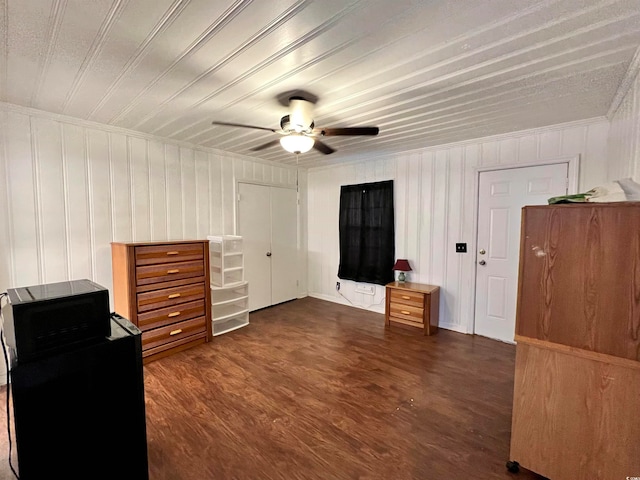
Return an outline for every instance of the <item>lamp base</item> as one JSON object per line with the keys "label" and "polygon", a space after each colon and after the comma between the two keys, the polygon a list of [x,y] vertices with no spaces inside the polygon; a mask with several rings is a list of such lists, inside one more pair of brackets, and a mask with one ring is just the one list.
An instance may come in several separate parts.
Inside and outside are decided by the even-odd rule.
{"label": "lamp base", "polygon": [[398,282],[405,282],[405,273],[401,271],[400,270],[398,277]]}

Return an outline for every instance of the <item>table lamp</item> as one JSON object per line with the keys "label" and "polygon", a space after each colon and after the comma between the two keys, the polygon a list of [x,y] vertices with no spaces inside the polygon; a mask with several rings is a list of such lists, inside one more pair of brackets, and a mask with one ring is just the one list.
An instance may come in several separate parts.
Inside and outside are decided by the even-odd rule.
{"label": "table lamp", "polygon": [[398,276],[398,282],[405,282],[406,277],[405,276],[405,272],[412,271],[407,259],[397,259],[393,268],[394,271],[398,271],[400,272]]}

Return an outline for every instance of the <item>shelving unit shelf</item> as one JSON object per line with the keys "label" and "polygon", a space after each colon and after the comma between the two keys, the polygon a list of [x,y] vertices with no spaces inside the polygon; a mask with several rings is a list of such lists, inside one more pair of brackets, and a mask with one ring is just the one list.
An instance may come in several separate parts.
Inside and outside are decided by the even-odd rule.
{"label": "shelving unit shelf", "polygon": [[211,295],[212,311],[212,337],[233,331],[249,324],[248,293],[248,282],[244,281],[244,261],[242,249],[242,237],[229,235],[212,235],[207,237],[209,241]]}

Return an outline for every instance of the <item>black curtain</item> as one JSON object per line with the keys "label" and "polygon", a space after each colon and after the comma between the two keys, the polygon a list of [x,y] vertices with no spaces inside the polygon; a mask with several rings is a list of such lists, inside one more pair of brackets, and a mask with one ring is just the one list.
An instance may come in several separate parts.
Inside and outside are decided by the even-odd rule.
{"label": "black curtain", "polygon": [[341,186],[339,223],[340,259],[338,278],[381,285],[394,281],[394,274],[392,269],[394,264],[395,248],[393,190],[393,180],[380,182]]}

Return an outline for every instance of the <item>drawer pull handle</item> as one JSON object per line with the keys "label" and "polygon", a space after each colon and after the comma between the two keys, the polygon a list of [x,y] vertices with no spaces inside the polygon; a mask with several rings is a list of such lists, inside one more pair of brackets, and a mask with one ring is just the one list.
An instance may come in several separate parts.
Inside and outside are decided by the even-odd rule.
{"label": "drawer pull handle", "polygon": [[182,329],[177,329],[175,330],[174,330],[170,332],[170,336],[176,335],[182,333]]}
{"label": "drawer pull handle", "polygon": [[410,312],[405,310],[401,310],[401,313],[406,315],[410,315],[412,313]]}
{"label": "drawer pull handle", "polygon": [[175,317],[180,315],[182,313],[178,311],[179,312],[173,312],[169,314],[168,315],[169,318]]}
{"label": "drawer pull handle", "polygon": [[173,293],[175,294],[170,294],[168,297],[168,299],[171,299],[180,297],[182,295],[179,293]]}
{"label": "drawer pull handle", "polygon": [[170,251],[166,253],[168,256],[171,255],[178,255],[179,253],[179,251]]}
{"label": "drawer pull handle", "polygon": [[167,271],[167,274],[172,274],[179,273],[179,269],[172,269]]}
{"label": "drawer pull handle", "polygon": [[410,296],[402,295],[402,299],[409,300],[411,297]]}

